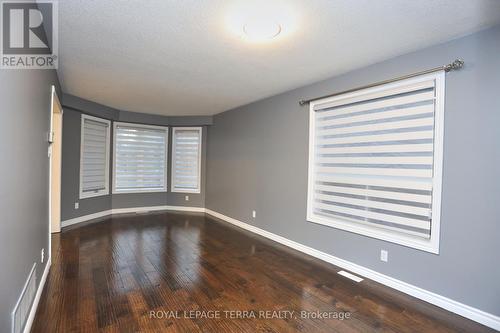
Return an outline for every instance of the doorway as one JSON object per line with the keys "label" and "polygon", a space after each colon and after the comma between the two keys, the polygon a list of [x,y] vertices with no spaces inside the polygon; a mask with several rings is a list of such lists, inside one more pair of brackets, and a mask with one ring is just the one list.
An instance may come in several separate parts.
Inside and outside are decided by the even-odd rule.
{"label": "doorway", "polygon": [[62,136],[63,114],[63,110],[58,97],[55,87],[52,86],[50,126],[49,139],[50,172],[50,181],[49,210],[50,230],[51,233],[58,233],[61,229],[61,174]]}

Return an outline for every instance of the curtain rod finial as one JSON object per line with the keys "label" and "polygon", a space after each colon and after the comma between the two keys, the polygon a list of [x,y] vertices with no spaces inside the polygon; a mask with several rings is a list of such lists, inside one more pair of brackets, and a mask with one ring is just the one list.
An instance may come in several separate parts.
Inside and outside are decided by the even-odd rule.
{"label": "curtain rod finial", "polygon": [[463,68],[464,64],[464,61],[460,59],[457,59],[451,63],[444,66],[444,68],[445,72],[449,72],[452,70],[457,70]]}
{"label": "curtain rod finial", "polygon": [[301,99],[300,101],[299,99],[299,104],[300,106],[304,106],[307,102],[306,100]]}

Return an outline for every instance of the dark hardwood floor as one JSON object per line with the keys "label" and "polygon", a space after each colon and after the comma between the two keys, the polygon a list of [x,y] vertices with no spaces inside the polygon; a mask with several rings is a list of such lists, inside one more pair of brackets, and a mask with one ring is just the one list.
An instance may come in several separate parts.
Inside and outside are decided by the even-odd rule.
{"label": "dark hardwood floor", "polygon": [[[99,222],[68,228],[53,237],[53,262],[31,332],[295,332],[491,332],[488,328],[368,280],[356,283],[337,274],[338,268],[325,263],[201,214],[157,213],[158,214],[117,216]],[[317,318],[318,311],[321,315],[332,318]],[[301,312],[306,311],[310,318],[305,318]]]}

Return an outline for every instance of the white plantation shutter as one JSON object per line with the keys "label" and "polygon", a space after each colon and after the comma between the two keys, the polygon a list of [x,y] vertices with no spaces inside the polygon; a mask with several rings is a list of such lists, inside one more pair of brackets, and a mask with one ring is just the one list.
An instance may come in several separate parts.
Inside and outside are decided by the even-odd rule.
{"label": "white plantation shutter", "polygon": [[201,145],[202,131],[201,127],[191,128],[173,128],[172,173],[172,192],[183,192],[200,193],[200,173],[201,151]]}
{"label": "white plantation shutter", "polygon": [[115,123],[114,136],[115,140],[114,145],[114,192],[118,193],[166,191],[167,157],[167,128],[163,127],[122,123]]}
{"label": "white plantation shutter", "polygon": [[444,77],[442,73],[402,81],[315,102],[311,106],[311,139],[308,212],[310,220],[366,234],[372,236],[395,241],[409,239],[410,243],[423,244],[430,241],[433,232],[432,225],[433,212],[433,198],[435,185],[440,183],[442,131],[442,110],[438,106],[442,105],[442,88]]}
{"label": "white plantation shutter", "polygon": [[82,115],[81,130],[81,149],[80,172],[80,198],[84,198],[89,197],[108,194],[109,174],[109,151],[110,121],[85,115]]}

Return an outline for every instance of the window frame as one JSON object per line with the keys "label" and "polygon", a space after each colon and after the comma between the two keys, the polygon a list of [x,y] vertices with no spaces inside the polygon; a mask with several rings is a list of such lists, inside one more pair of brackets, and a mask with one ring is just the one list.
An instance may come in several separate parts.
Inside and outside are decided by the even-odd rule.
{"label": "window frame", "polygon": [[[203,142],[203,127],[199,126],[195,127],[172,127],[172,147],[171,170],[171,193],[188,193],[197,194],[201,193],[201,169]],[[180,189],[175,187],[175,180],[174,173],[175,175],[173,164],[174,166],[174,158],[176,151],[175,136],[175,132],[178,130],[196,130],[200,133],[199,137],[198,164],[198,183],[196,189]]]}
{"label": "window frame", "polygon": [[[439,254],[440,225],[441,209],[442,181],[443,159],[444,127],[445,99],[445,71],[422,75],[414,78],[402,80],[335,96],[312,101],[309,106],[309,144],[307,198],[307,213],[306,220],[310,222],[389,242],[432,253]],[[356,224],[345,220],[333,218],[327,218],[314,214],[313,209],[314,180],[315,150],[315,106],[321,104],[378,92],[397,87],[402,84],[415,83],[431,79],[435,80],[434,140],[432,205],[431,234],[429,239],[423,239],[380,228]]]}
{"label": "window frame", "polygon": [[[168,161],[169,133],[169,129],[167,126],[149,125],[141,124],[137,123],[121,122],[113,122],[113,161],[112,194],[120,194],[143,193],[163,193],[168,192],[168,173],[169,165]],[[117,153],[116,144],[117,142],[116,138],[117,132],[116,128],[121,125],[132,127],[141,128],[161,130],[165,132],[165,161],[164,180],[164,184],[163,188],[159,189],[134,189],[120,190],[116,188],[116,157]]]}
{"label": "window frame", "polygon": [[[82,113],[81,118],[80,148],[80,159],[79,182],[79,199],[85,199],[89,198],[102,196],[109,195],[109,191],[110,161],[110,139],[111,121],[107,119],[91,116]],[[105,123],[108,125],[106,133],[106,154],[105,185],[105,189],[94,192],[83,192],[83,159],[84,137],[84,129],[85,119],[87,119],[98,122]]]}

